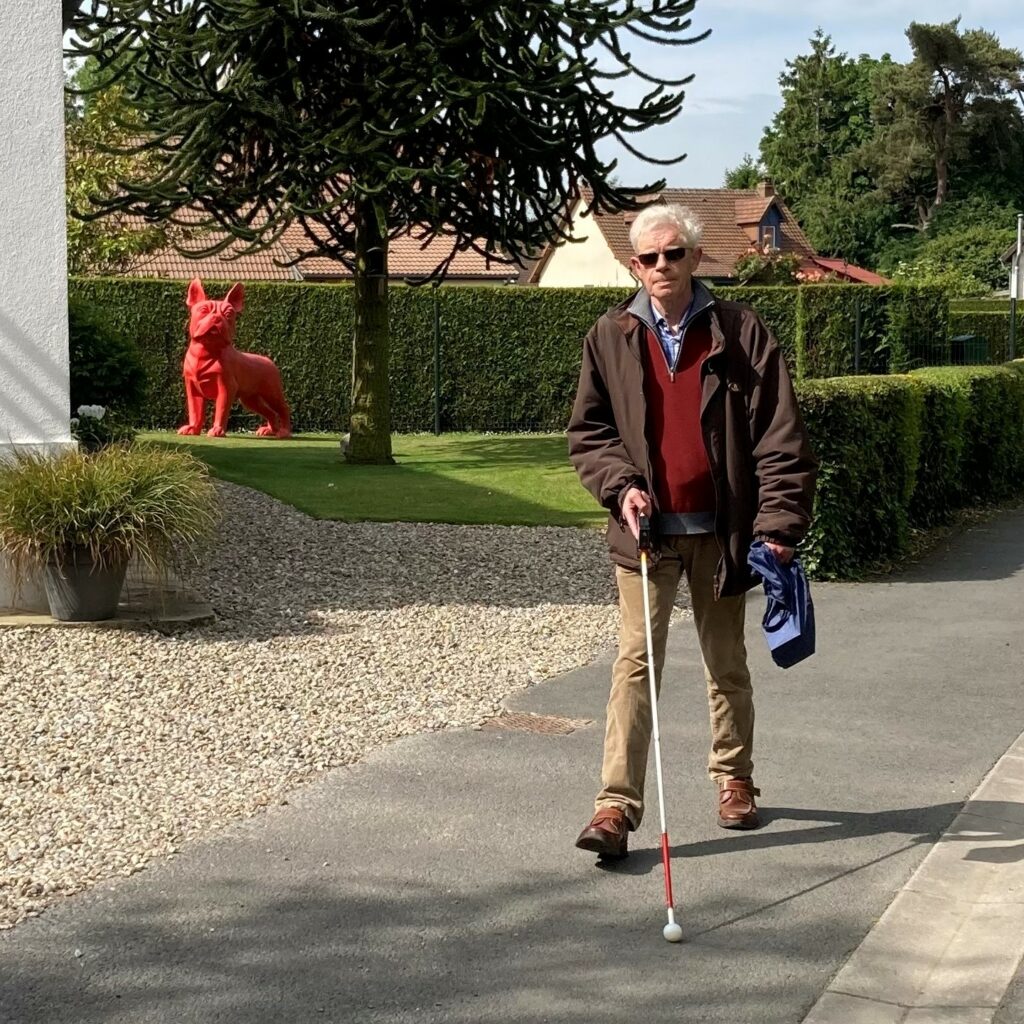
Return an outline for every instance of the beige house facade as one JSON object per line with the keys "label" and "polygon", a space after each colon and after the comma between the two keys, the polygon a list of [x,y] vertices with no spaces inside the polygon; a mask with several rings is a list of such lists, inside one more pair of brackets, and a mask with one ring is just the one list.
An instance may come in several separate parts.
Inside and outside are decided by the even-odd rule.
{"label": "beige house facade", "polygon": [[594,217],[583,212],[586,203],[582,199],[577,201],[571,217],[570,242],[551,248],[547,253],[542,271],[533,282],[542,287],[634,287],[637,283],[627,267],[623,265],[612,250]]}

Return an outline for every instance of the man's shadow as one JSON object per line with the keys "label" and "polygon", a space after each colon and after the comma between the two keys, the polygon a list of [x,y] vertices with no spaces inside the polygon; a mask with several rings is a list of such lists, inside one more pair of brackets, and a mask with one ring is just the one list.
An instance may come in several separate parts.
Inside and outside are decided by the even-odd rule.
{"label": "man's shadow", "polygon": [[[932,845],[939,841],[972,844],[962,859],[995,864],[1024,861],[1024,805],[1005,801],[974,801],[874,812],[841,811],[778,807],[760,808],[762,828],[671,847],[673,860],[725,855],[733,852],[853,839],[870,835],[892,834],[908,836],[907,843],[772,902],[702,930],[696,934],[712,931],[764,912],[921,845]],[[647,874],[660,867],[661,853],[658,845],[633,850],[624,861],[597,861],[597,866],[607,871],[635,875]],[[796,830],[770,831],[772,822],[809,821],[824,823]],[[953,831],[949,827],[960,813],[965,815]],[[1010,845],[987,846],[997,842]]]}
{"label": "man's shadow", "polygon": [[[961,802],[874,812],[841,811],[804,808],[771,807],[759,809],[762,824],[759,830],[727,833],[713,839],[672,846],[672,858],[716,856],[736,852],[822,842],[834,842],[869,835],[890,834],[907,835],[911,845],[935,843],[957,815],[967,807]],[[1008,864],[1024,858],[1024,806],[1004,801],[971,801],[969,806],[973,827],[945,836],[944,841],[970,842],[982,846],[988,842],[1013,838],[1021,840],[1017,846],[971,850],[966,859]],[[607,869],[629,874],[646,874],[661,863],[660,847],[652,846],[634,850],[625,861],[600,863]],[[771,824],[784,821],[813,821],[821,824],[797,830],[771,831]]]}

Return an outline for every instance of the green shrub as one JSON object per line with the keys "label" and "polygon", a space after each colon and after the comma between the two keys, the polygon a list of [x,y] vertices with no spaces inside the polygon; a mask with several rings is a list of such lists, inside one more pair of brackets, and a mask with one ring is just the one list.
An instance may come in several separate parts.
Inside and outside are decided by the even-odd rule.
{"label": "green shrub", "polygon": [[1000,368],[944,367],[885,377],[836,378],[798,383],[797,393],[815,453],[821,462],[813,526],[801,551],[807,571],[817,578],[851,578],[874,566],[900,559],[906,553],[911,528],[926,528],[948,520],[955,508],[1003,500],[1024,493],[1024,360]]}
{"label": "green shrub", "polygon": [[[181,366],[185,351],[186,313],[184,302],[187,283],[135,279],[71,278],[69,287],[72,299],[95,311],[119,336],[132,338],[137,346],[143,367],[145,382],[136,423],[141,427],[166,429],[176,427],[184,421],[184,397]],[[88,395],[72,405],[95,403]]]}
{"label": "green shrub", "polygon": [[966,440],[962,474],[962,504],[979,504],[1003,500],[1016,494],[1024,483],[1024,363],[1018,362],[1006,366],[986,368],[950,368],[937,372],[959,381],[966,391],[968,414],[964,429]]}
{"label": "green shrub", "polygon": [[890,272],[890,277],[900,282],[938,284],[950,295],[961,297],[974,297],[984,295],[991,291],[991,285],[988,281],[981,279],[966,266],[957,261],[951,261],[948,257],[935,254],[921,254],[909,260],[900,260]]}
{"label": "green shrub", "polygon": [[564,429],[568,419],[578,379],[583,337],[602,313],[630,294],[618,289],[503,289],[496,295],[492,288],[454,288],[442,290],[444,408],[453,429]]}
{"label": "green shrub", "polygon": [[904,554],[908,547],[910,523],[909,508],[921,446],[922,394],[906,376],[839,378],[799,382],[797,389],[800,406],[817,456],[821,462],[812,529],[800,552],[806,568],[816,578],[841,578],[855,575],[865,566]]}
{"label": "green shrub", "polygon": [[130,415],[139,413],[146,391],[146,377],[138,346],[109,323],[103,311],[93,307],[82,299],[72,298],[69,302],[69,359],[71,410],[83,404],[117,408]]}
{"label": "green shrub", "polygon": [[887,320],[883,346],[888,355],[887,373],[896,373],[924,365],[946,365],[949,361],[949,296],[941,286],[917,285],[894,286],[890,288],[886,311]]}
{"label": "green shrub", "polygon": [[998,298],[989,297],[972,299],[950,298],[950,314],[965,312],[994,312],[1008,314],[1010,307],[1010,300],[1006,298]]}
{"label": "green shrub", "polygon": [[929,527],[948,521],[952,511],[964,504],[963,481],[964,456],[967,449],[967,428],[970,412],[970,391],[967,375],[928,368],[914,372],[911,378],[922,394],[921,451],[910,508],[910,519],[916,526]]}

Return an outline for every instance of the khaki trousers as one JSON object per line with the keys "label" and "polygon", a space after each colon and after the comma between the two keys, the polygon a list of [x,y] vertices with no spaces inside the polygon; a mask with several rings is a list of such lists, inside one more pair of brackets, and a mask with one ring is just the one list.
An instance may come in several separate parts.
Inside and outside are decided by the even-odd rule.
{"label": "khaki trousers", "polygon": [[[649,568],[649,593],[656,682],[659,694],[670,619],[682,573],[686,574],[707,683],[712,740],[708,769],[711,780],[751,777],[754,711],[744,638],[745,595],[714,600],[713,577],[721,554],[713,534],[662,537],[662,556],[655,568]],[[618,806],[625,811],[634,828],[640,825],[644,807],[644,787],[651,731],[651,716],[641,571],[616,567],[621,617],[619,651],[614,667],[608,706],[601,789],[595,807]]]}

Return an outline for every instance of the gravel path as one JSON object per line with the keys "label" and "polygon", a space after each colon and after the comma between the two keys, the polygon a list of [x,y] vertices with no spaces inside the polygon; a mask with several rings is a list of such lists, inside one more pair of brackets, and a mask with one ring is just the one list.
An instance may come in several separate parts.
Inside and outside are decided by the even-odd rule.
{"label": "gravel path", "polygon": [[218,611],[217,623],[167,636],[150,631],[33,629],[0,629],[0,929],[37,914],[54,900],[117,874],[133,874],[155,856],[171,855],[188,839],[276,802],[317,773],[358,760],[375,747],[408,733],[472,725],[496,713],[507,696],[531,684],[585,664],[614,643],[617,624],[613,574],[599,533],[565,528],[466,527],[431,524],[351,524],[319,522],[256,491],[219,483],[224,509],[222,532],[196,585]]}

